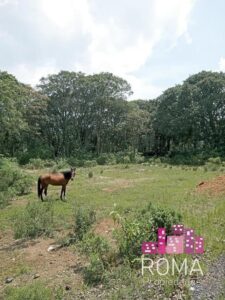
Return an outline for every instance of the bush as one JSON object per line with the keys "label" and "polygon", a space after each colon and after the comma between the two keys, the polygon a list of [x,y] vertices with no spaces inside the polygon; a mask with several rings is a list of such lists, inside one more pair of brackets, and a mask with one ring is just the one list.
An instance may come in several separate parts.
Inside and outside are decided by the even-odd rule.
{"label": "bush", "polygon": [[40,283],[35,283],[30,285],[21,287],[7,288],[5,291],[5,295],[4,299],[7,300],[47,300],[52,299],[51,290],[44,285]]}
{"label": "bush", "polygon": [[216,158],[210,157],[212,158],[209,158],[205,165],[206,168],[210,171],[216,171],[220,169],[222,165],[222,162],[220,157],[214,157]]}
{"label": "bush", "polygon": [[146,208],[138,212],[130,218],[120,218],[120,221],[122,228],[117,234],[117,238],[119,246],[119,253],[123,258],[127,258],[131,261],[141,255],[141,246],[142,242],[147,241],[156,241],[157,235],[157,229],[160,227],[165,227],[168,233],[170,233],[172,225],[181,222],[181,216],[174,211],[168,210],[154,206],[150,203]]}
{"label": "bush", "polygon": [[84,160],[82,159],[78,159],[74,157],[71,157],[67,159],[67,163],[71,166],[78,167],[83,167],[84,165]]}
{"label": "bush", "polygon": [[93,176],[93,172],[91,171],[89,171],[88,176],[90,178],[94,177]]}
{"label": "bush", "polygon": [[14,236],[16,239],[21,238],[33,238],[37,237],[41,235],[48,235],[52,232],[53,220],[53,208],[50,202],[47,203],[29,202],[22,213],[20,212],[14,216],[13,226],[14,230]]}
{"label": "bush", "polygon": [[84,253],[87,255],[96,254],[106,265],[107,257],[108,252],[109,254],[110,247],[106,239],[91,232],[84,235],[82,240],[79,244],[79,247],[82,253]]}
{"label": "bush", "polygon": [[220,157],[216,157],[214,158],[212,157],[208,159],[208,162],[213,164],[220,165],[222,162]]}
{"label": "bush", "polygon": [[95,211],[89,209],[79,208],[75,213],[75,223],[74,227],[75,239],[78,240],[82,240],[85,234],[87,233],[91,226],[96,220],[96,215]]}
{"label": "bush", "polygon": [[92,254],[90,258],[90,264],[84,268],[83,274],[84,276],[84,281],[89,285],[96,285],[100,283],[103,279],[105,270],[103,262],[99,257],[98,255],[94,254]]}
{"label": "bush", "polygon": [[99,165],[103,165],[107,164],[107,158],[108,160],[107,154],[101,154],[96,160]]}
{"label": "bush", "polygon": [[31,169],[39,169],[44,168],[44,161],[42,159],[38,158],[32,158],[34,159],[30,159],[28,164],[27,167]]}
{"label": "bush", "polygon": [[31,191],[33,181],[32,178],[19,168],[16,162],[12,160],[1,158],[0,161],[0,179],[1,177],[0,184],[0,207],[7,205],[10,199],[17,195],[22,195],[30,193]]}
{"label": "bush", "polygon": [[84,161],[84,167],[95,167],[97,164],[96,160],[86,160],[88,161]]}

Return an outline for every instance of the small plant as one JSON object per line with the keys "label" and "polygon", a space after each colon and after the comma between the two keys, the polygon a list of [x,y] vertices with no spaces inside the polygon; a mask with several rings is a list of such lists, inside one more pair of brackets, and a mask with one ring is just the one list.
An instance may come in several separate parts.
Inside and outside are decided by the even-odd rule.
{"label": "small plant", "polygon": [[41,204],[37,202],[29,202],[23,212],[15,215],[13,223],[14,232],[14,236],[16,239],[21,238],[34,238],[41,235],[48,235],[52,232],[53,218],[53,210],[51,202]]}
{"label": "small plant", "polygon": [[90,264],[84,268],[83,274],[84,276],[84,281],[89,285],[94,285],[92,286],[99,284],[104,278],[104,274],[105,270],[103,262],[99,257],[98,255],[94,254],[92,254],[90,258]]}
{"label": "small plant", "polygon": [[110,249],[110,247],[106,239],[102,237],[91,232],[86,234],[85,234],[82,240],[78,245],[82,253],[85,253],[86,255],[97,254],[106,265],[107,259],[107,255]]}
{"label": "small plant", "polygon": [[96,220],[96,215],[95,211],[88,209],[79,208],[75,213],[75,224],[74,228],[75,238],[77,240],[82,240],[85,234],[87,233],[91,226]]}
{"label": "small plant", "polygon": [[94,177],[93,176],[93,172],[91,171],[89,171],[88,176],[90,178]]}

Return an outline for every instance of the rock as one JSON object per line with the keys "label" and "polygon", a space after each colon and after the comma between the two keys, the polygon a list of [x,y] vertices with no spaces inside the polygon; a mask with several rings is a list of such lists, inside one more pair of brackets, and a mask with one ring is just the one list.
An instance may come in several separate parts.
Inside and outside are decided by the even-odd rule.
{"label": "rock", "polygon": [[62,247],[62,245],[50,245],[47,250],[48,252],[57,250],[58,249]]}
{"label": "rock", "polygon": [[40,277],[40,276],[37,272],[33,277],[33,279],[36,279]]}
{"label": "rock", "polygon": [[190,287],[190,291],[195,291],[195,288],[194,287]]}
{"label": "rock", "polygon": [[5,280],[5,284],[6,282],[7,284],[12,282],[12,281],[15,279],[11,277],[7,277]]}

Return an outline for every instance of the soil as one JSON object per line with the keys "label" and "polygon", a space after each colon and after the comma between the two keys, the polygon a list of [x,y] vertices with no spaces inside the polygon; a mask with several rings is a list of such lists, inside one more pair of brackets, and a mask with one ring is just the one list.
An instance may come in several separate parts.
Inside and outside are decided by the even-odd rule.
{"label": "soil", "polygon": [[1,259],[0,282],[0,291],[5,289],[5,287],[9,285],[6,282],[6,278],[13,278],[13,280],[10,284],[10,286],[22,286],[31,283],[38,278],[50,286],[54,286],[66,284],[81,285],[82,283],[82,275],[75,271],[81,268],[82,263],[81,258],[77,255],[69,248],[62,248],[52,251],[48,251],[49,246],[55,244],[54,240],[41,238],[27,241],[22,239],[14,241],[13,238],[12,233],[8,232],[0,237],[0,255]]}
{"label": "soil", "polygon": [[116,247],[116,241],[113,235],[114,230],[119,228],[119,224],[113,221],[114,220],[109,218],[105,218],[96,224],[96,225],[93,230],[94,233],[108,240],[111,245],[111,246]]}
{"label": "soil", "polygon": [[204,181],[200,182],[197,186],[197,192],[200,193],[206,193],[210,195],[211,196],[215,196],[225,194],[225,176],[223,175],[224,176],[219,176],[209,181]]}

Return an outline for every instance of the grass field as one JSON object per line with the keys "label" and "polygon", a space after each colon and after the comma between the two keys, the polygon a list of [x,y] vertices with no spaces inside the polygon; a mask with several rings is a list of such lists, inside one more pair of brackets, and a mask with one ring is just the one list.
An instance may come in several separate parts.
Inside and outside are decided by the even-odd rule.
{"label": "grass field", "polygon": [[[83,296],[79,299],[94,299],[98,296],[102,299],[127,299],[131,299],[135,289],[139,288],[137,277],[138,271],[126,271],[126,265],[121,273],[117,267],[117,279],[107,287],[103,284],[97,288],[90,287],[84,284],[78,266],[82,265],[85,259],[75,247],[69,247],[50,254],[47,251],[48,246],[66,235],[71,230],[74,220],[74,211],[78,207],[87,207],[96,210],[97,216],[96,224],[100,226],[98,231],[107,237],[110,233],[114,223],[110,221],[110,212],[116,209],[122,213],[130,209],[137,210],[151,202],[162,207],[173,209],[182,215],[182,221],[186,227],[193,227],[199,235],[203,236],[205,240],[205,253],[202,260],[206,263],[205,268],[207,273],[207,263],[215,260],[224,250],[224,222],[225,203],[223,195],[213,196],[196,192],[196,186],[202,181],[211,179],[221,174],[217,171],[206,171],[201,167],[196,168],[176,166],[148,165],[132,165],[98,166],[91,168],[78,168],[76,179],[68,184],[66,201],[59,201],[60,188],[50,186],[47,200],[52,202],[54,213],[54,226],[51,238],[41,238],[31,241],[15,241],[13,237],[12,223],[15,216],[22,213],[29,201],[39,201],[39,205],[43,205],[41,201],[37,199],[36,190],[36,182],[39,175],[44,173],[48,170],[27,170],[34,179],[34,185],[32,194],[14,199],[10,205],[0,211],[1,248],[0,255],[3,266],[0,273],[0,286],[2,298],[9,287],[5,282],[5,277],[13,277],[14,279],[10,286],[15,287],[25,286],[31,284],[43,284],[49,286],[54,296],[45,296],[51,299],[72,299],[79,291]],[[93,178],[88,177],[89,171],[93,171]],[[35,279],[32,275],[38,272],[39,278]],[[69,285],[67,292],[64,288]],[[41,257],[40,264],[36,265]],[[50,267],[46,265],[51,261]],[[144,294],[142,298],[133,299],[145,299]],[[169,288],[169,294],[173,288]],[[186,296],[188,300],[188,290]]]}

